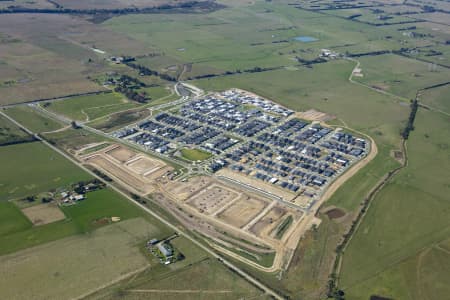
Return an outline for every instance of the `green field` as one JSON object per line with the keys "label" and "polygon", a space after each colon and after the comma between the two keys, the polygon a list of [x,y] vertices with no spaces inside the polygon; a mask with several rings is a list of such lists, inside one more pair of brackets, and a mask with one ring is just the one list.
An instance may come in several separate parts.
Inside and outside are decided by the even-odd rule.
{"label": "green field", "polygon": [[41,143],[39,142],[27,143],[0,147],[0,162],[3,172],[0,172],[0,200],[10,199],[23,197],[65,186],[72,183],[90,178],[90,176],[60,155]]}
{"label": "green field", "polygon": [[63,124],[59,123],[59,122],[49,118],[27,106],[13,106],[15,107],[8,108],[6,112],[8,115],[27,128],[33,132],[39,133],[44,132],[53,131],[62,128]]}
{"label": "green field", "polygon": [[428,105],[433,109],[440,110],[447,113],[450,113],[450,102],[448,96],[450,93],[450,85],[440,87],[429,90],[422,91],[420,98],[421,103]]}
{"label": "green field", "polygon": [[[450,210],[448,175],[450,171],[450,160],[448,154],[450,127],[446,116],[420,109],[418,113],[415,128],[408,143],[409,161],[408,167],[400,172],[398,176],[379,193],[361,226],[356,233],[344,255],[342,274],[342,286],[349,296],[359,299],[375,294],[398,299],[422,299],[424,285],[430,284],[431,279],[438,280],[431,286],[426,287],[425,293],[432,299],[443,299],[449,290],[443,282],[445,277],[436,276],[434,269],[431,265],[402,263],[408,259],[414,257],[426,249],[432,249],[435,245],[448,238],[450,231],[450,221],[448,217]],[[402,281],[401,285],[394,284],[411,272],[423,276],[424,280]],[[441,258],[448,265],[449,259],[448,255],[440,254]],[[433,257],[434,249],[428,254]],[[438,258],[428,257],[432,261]]]}
{"label": "green field", "polygon": [[4,116],[0,115],[0,145],[9,143],[13,143],[25,141],[29,141],[33,138],[32,137],[10,121],[6,118]]}
{"label": "green field", "polygon": [[14,223],[5,223],[6,229],[3,229],[0,238],[0,254],[4,254],[59,239],[76,234],[83,234],[91,232],[100,227],[104,226],[104,224],[96,221],[103,218],[109,218],[115,216],[119,217],[123,220],[141,216],[145,218],[156,226],[154,230],[159,232],[160,236],[171,233],[166,228],[138,208],[129,203],[125,199],[109,189],[105,189],[93,192],[87,194],[87,200],[73,206],[62,207],[63,212],[67,217],[67,219],[50,224],[33,227],[26,217],[11,203],[3,204],[5,211],[3,212],[5,219],[1,221],[2,223],[14,219]]}
{"label": "green field", "polygon": [[39,246],[19,251],[8,255],[0,256],[0,262],[3,271],[10,275],[0,278],[0,288],[3,297],[10,299],[38,299],[75,298],[84,294],[94,291],[103,285],[108,285],[112,281],[150,265],[146,258],[139,250],[138,243],[152,236],[160,235],[160,229],[141,218],[135,218],[101,228],[87,235],[78,235],[61,239]]}
{"label": "green field", "polygon": [[192,149],[184,148],[180,150],[181,152],[182,157],[192,161],[200,161],[205,160],[211,157],[212,155],[211,153],[198,149]]}
{"label": "green field", "polygon": [[86,121],[95,119],[115,112],[133,108],[139,105],[126,99],[121,95],[116,93],[105,93],[103,94],[85,96],[80,96],[53,102],[49,102],[43,105],[45,108],[52,111],[66,116],[72,119],[82,121]]}
{"label": "green field", "polygon": [[419,89],[445,82],[446,82],[450,75],[450,71],[446,68],[435,66],[430,66],[430,64],[392,54],[385,55],[365,57],[357,59],[361,62],[361,67],[364,77],[360,78],[354,77],[355,80],[409,99],[413,99]]}

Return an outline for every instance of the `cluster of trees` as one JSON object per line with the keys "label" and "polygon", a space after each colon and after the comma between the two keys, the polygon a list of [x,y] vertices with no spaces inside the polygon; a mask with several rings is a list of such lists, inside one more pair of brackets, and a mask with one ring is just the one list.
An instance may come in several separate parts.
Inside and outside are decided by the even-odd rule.
{"label": "cluster of trees", "polygon": [[414,122],[415,118],[418,108],[418,103],[417,99],[414,99],[411,104],[411,106],[410,104],[411,110],[408,121],[401,135],[405,140],[409,138],[410,131],[414,130]]}
{"label": "cluster of trees", "polygon": [[125,61],[124,59],[124,64],[140,72],[138,73],[144,76],[157,76],[164,80],[174,82],[178,80],[174,77],[164,73],[159,73],[158,71],[152,70],[148,67],[137,64],[130,61]]}
{"label": "cluster of trees", "polygon": [[77,14],[90,15],[113,14],[137,14],[169,12],[178,12],[201,11],[208,12],[217,10],[226,7],[211,0],[207,0],[205,1],[193,1],[171,4],[165,4],[154,7],[145,7],[143,8],[133,7],[106,9],[75,9],[65,8],[53,0],[51,3],[56,7],[54,8],[47,8],[43,9],[35,8],[30,8],[19,6],[10,6],[0,10],[0,14],[23,13],[35,13],[58,14]]}
{"label": "cluster of trees", "polygon": [[270,71],[282,68],[280,67],[274,67],[266,68],[258,67],[254,67],[254,68],[243,70],[238,69],[235,71],[226,71],[222,73],[214,74],[206,74],[193,77],[189,77],[186,79],[191,80],[200,79],[216,77],[223,76],[238,74],[249,73],[255,73],[269,71]]}
{"label": "cluster of trees", "polygon": [[135,101],[139,103],[147,103],[147,102],[149,99],[146,94],[145,92],[138,93],[132,88],[126,87],[128,86],[118,85],[120,86],[116,86],[114,90],[123,94],[129,99]]}

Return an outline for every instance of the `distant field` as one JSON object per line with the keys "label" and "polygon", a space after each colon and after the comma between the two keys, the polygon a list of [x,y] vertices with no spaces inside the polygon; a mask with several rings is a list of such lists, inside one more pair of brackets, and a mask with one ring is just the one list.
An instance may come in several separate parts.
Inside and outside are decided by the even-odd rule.
{"label": "distant field", "polygon": [[386,55],[367,57],[362,57],[358,59],[361,63],[361,67],[364,77],[359,78],[355,76],[354,80],[359,81],[382,90],[388,91],[397,95],[413,99],[417,91],[422,88],[445,82],[447,81],[450,75],[450,70],[436,66],[431,66],[430,64],[396,55],[388,54]]}
{"label": "distant field", "polygon": [[[86,69],[77,62],[68,60],[49,51],[19,40],[5,43],[0,43],[0,58],[3,62],[0,74],[0,92],[2,96],[0,104],[7,104],[68,95],[72,94],[102,90],[102,88],[94,83],[88,80],[81,73]],[[5,25],[0,19],[0,27],[11,26],[11,24]],[[35,63],[39,61],[44,63]]]}
{"label": "distant field", "polygon": [[[368,297],[373,294],[400,299],[404,298],[423,299],[422,295],[429,295],[430,299],[443,299],[449,290],[445,282],[446,276],[439,277],[436,273],[435,265],[439,259],[447,269],[450,259],[447,253],[437,254],[433,246],[448,238],[450,231],[450,220],[448,216],[450,209],[448,177],[450,170],[450,160],[448,154],[450,128],[447,117],[442,114],[419,109],[414,130],[408,143],[409,165],[389,184],[383,189],[373,203],[364,221],[352,240],[344,256],[341,283],[348,296],[358,299]],[[421,251],[425,257],[418,258],[418,262],[402,263],[405,259],[414,257]],[[403,276],[410,276],[411,280],[401,280]]]}
{"label": "distant field", "polygon": [[159,233],[159,229],[141,218],[137,218],[117,223],[97,230],[87,235],[77,235],[0,257],[1,270],[9,275],[0,278],[0,288],[3,297],[10,299],[37,299],[74,298],[85,294],[113,281],[142,268],[151,266],[139,249],[139,243]]}
{"label": "distant field", "polygon": [[68,99],[50,102],[44,105],[47,109],[57,113],[62,114],[72,119],[83,121],[91,120],[119,111],[136,107],[138,104],[134,102],[131,102],[118,93],[107,93],[103,94],[75,97]]}
{"label": "distant field", "polygon": [[435,109],[441,110],[445,112],[450,113],[450,103],[449,99],[450,91],[450,85],[440,87],[429,90],[423,91],[421,96],[419,97],[420,101],[421,102]]}
{"label": "distant field", "polygon": [[39,142],[27,143],[0,147],[0,164],[2,167],[2,172],[0,172],[0,200],[9,199],[28,196],[82,180],[89,179],[89,175],[64,158],[59,154]]}
{"label": "distant field", "polygon": [[59,123],[59,122],[49,118],[27,106],[15,106],[7,109],[6,113],[11,117],[24,126],[34,132],[40,133],[41,132],[53,131],[62,128],[63,124]]}
{"label": "distant field", "polygon": [[6,118],[1,115],[0,116],[0,146],[3,144],[19,142],[24,141],[28,141],[32,140],[32,137],[27,133],[22,130],[17,126]]}

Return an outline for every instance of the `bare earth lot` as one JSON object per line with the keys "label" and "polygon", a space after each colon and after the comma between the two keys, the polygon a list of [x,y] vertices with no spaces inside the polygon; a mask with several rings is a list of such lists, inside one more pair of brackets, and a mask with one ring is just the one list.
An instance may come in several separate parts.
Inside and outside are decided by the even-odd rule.
{"label": "bare earth lot", "polygon": [[144,195],[154,191],[155,180],[174,169],[163,162],[135,152],[125,147],[114,144],[108,147],[89,154],[80,156],[80,159],[85,163],[93,166],[119,182],[134,189],[138,193]]}
{"label": "bare earth lot", "polygon": [[249,222],[263,209],[268,205],[266,202],[257,199],[244,196],[243,198],[236,202],[222,213],[218,217],[223,220],[232,225],[237,227],[241,227]]}
{"label": "bare earth lot", "polygon": [[55,222],[61,220],[65,219],[65,215],[59,208],[56,203],[48,203],[36,205],[22,209],[22,211],[30,220],[35,226],[47,224]]}

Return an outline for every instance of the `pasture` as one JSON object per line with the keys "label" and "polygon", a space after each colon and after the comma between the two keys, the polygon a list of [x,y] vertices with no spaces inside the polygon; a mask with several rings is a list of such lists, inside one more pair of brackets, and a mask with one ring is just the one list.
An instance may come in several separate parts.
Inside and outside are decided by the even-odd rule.
{"label": "pasture", "polygon": [[364,57],[358,59],[361,63],[362,72],[365,77],[356,77],[353,79],[375,88],[393,93],[399,96],[411,99],[415,97],[416,91],[423,88],[445,82],[450,75],[450,70],[437,66],[433,66],[428,63],[422,62],[397,55],[389,54],[384,55]]}
{"label": "pasture", "polygon": [[440,110],[447,113],[450,113],[450,103],[449,99],[450,89],[450,85],[439,87],[428,90],[422,91],[419,97],[419,101],[424,104],[429,106],[433,109]]}
{"label": "pasture", "polygon": [[90,178],[90,176],[59,154],[39,142],[34,142],[0,147],[0,164],[2,167],[2,172],[0,172],[0,200],[5,200],[33,195],[42,192],[69,185],[69,184]]}
{"label": "pasture", "polygon": [[38,133],[43,132],[47,132],[57,130],[63,127],[63,124],[40,113],[27,106],[15,106],[7,109],[6,112],[8,115],[27,128],[32,131]]}
{"label": "pasture", "polygon": [[145,213],[111,190],[107,189],[92,192],[87,194],[87,199],[81,202],[76,205],[61,207],[66,219],[52,223],[38,226],[32,226],[32,224],[12,203],[0,204],[6,209],[1,211],[4,218],[1,223],[5,225],[0,233],[0,255],[6,254],[66,237],[78,234],[85,234],[94,232],[98,228],[105,226],[104,218],[120,217],[122,221],[138,217],[143,217],[154,225],[152,231],[155,235],[167,235],[171,233],[167,228]]}
{"label": "pasture", "polygon": [[[400,298],[410,295],[414,299],[421,299],[421,293],[413,292],[428,284],[428,280],[403,281],[401,285],[387,284],[387,282],[397,282],[405,272],[416,272],[425,278],[432,278],[437,281],[433,284],[433,298],[439,299],[446,291],[443,277],[435,277],[433,266],[424,264],[406,264],[408,268],[404,268],[406,259],[413,258],[421,252],[428,250],[432,257],[435,245],[447,239],[450,232],[450,222],[448,216],[450,210],[448,176],[450,172],[450,161],[448,155],[450,129],[447,118],[442,114],[419,109],[416,119],[415,129],[412,133],[408,143],[409,165],[396,176],[393,181],[382,190],[374,201],[371,208],[351,242],[344,255],[341,284],[349,296],[355,298],[368,297],[370,292],[377,292],[382,296]],[[431,292],[429,285],[424,293]],[[436,259],[430,257],[431,262]]]}
{"label": "pasture", "polygon": [[57,101],[49,102],[42,104],[45,108],[56,113],[64,115],[72,119],[82,121],[87,121],[102,117],[106,115],[114,113],[118,111],[129,109],[138,106],[138,104],[128,100],[121,95],[116,93],[104,93],[100,94],[74,97]]}
{"label": "pasture", "polygon": [[3,144],[13,143],[32,140],[32,137],[6,118],[4,116],[0,115],[0,146]]}
{"label": "pasture", "polygon": [[26,299],[75,298],[87,294],[113,282],[130,276],[140,269],[151,267],[145,256],[139,250],[139,243],[146,239],[159,233],[157,228],[141,218],[135,218],[98,229],[88,235],[78,235],[69,237],[0,257],[0,263],[3,267],[2,271],[9,275],[0,278],[0,288],[2,292],[2,296],[11,299]]}

